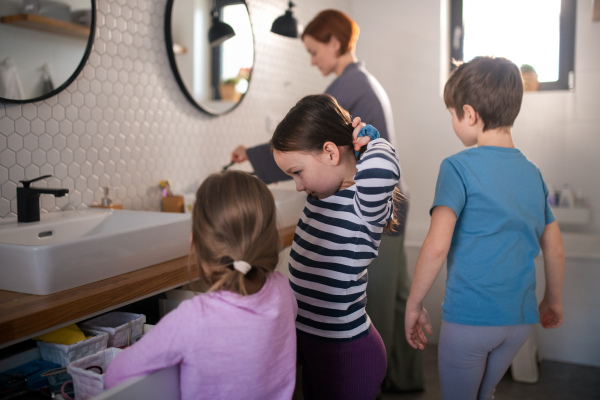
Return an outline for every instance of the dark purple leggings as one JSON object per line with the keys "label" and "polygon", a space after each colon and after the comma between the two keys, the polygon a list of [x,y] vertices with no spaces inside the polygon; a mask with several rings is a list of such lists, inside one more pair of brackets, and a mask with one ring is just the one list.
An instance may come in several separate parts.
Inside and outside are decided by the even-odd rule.
{"label": "dark purple leggings", "polygon": [[315,338],[297,330],[298,352],[299,363],[302,367],[303,390],[304,400],[374,400],[380,391],[380,386],[384,378],[386,370],[386,356],[384,344],[376,328],[372,325],[368,334],[355,340],[347,342],[334,342]]}

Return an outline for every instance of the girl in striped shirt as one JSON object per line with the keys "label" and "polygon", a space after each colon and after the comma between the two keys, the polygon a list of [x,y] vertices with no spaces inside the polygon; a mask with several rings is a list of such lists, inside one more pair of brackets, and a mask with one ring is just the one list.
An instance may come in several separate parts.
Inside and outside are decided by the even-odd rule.
{"label": "girl in striped shirt", "polygon": [[307,202],[296,229],[289,262],[290,283],[298,302],[298,315],[296,321],[299,360],[303,370],[303,393],[305,399],[349,400],[356,399],[375,399],[386,371],[386,356],[383,342],[365,311],[369,263],[376,257],[383,230],[393,222],[393,198],[400,175],[399,163],[394,149],[373,127],[360,123],[359,117],[352,121],[350,115],[329,95],[311,95],[300,100],[277,126],[271,141],[274,158],[280,169],[293,178],[296,184],[296,190],[308,193]]}

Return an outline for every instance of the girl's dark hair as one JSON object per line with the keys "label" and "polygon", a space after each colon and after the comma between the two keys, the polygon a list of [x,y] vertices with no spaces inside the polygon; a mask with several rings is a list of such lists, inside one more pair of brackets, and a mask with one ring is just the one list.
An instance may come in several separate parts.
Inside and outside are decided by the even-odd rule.
{"label": "girl's dark hair", "polygon": [[327,94],[305,96],[292,108],[277,126],[271,140],[271,149],[283,152],[295,151],[312,152],[321,151],[325,142],[332,142],[339,147],[352,147],[352,121],[349,113],[341,107],[333,97]]}
{"label": "girl's dark hair", "polygon": [[[353,128],[350,114],[338,104],[332,96],[327,94],[318,94],[304,97],[294,106],[277,126],[270,141],[271,151],[288,152],[297,151],[311,153],[320,152],[326,142],[331,142],[340,147],[347,147],[352,150]],[[393,219],[386,225],[385,232],[395,231],[399,226],[398,210],[394,206]],[[395,204],[407,200],[397,187],[393,193]],[[362,146],[361,153],[366,150],[366,146]]]}
{"label": "girl's dark hair", "polygon": [[[195,251],[201,286],[209,291],[226,290],[243,295],[249,294],[245,284],[248,280],[265,282],[268,275],[274,271],[278,263],[280,244],[276,221],[275,203],[271,192],[263,182],[245,172],[237,171],[227,171],[209,176],[201,185],[197,191],[192,220],[192,244]],[[246,261],[252,268],[245,276],[233,268],[233,261]]]}

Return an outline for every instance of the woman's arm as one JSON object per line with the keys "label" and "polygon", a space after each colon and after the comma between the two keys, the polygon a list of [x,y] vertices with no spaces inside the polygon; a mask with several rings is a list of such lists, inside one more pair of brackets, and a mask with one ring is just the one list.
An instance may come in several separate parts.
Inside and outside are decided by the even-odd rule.
{"label": "woman's arm", "polygon": [[561,236],[558,223],[555,221],[546,226],[539,240],[543,255],[546,284],[545,293],[542,301],[539,306],[540,318],[540,322],[544,328],[556,328],[562,324],[563,316],[563,310],[561,298],[565,267],[565,255]]}
{"label": "woman's arm", "polygon": [[231,162],[237,163],[241,163],[248,160],[251,164],[257,177],[267,184],[279,181],[289,180],[291,177],[281,171],[275,162],[271,152],[269,142],[252,147],[246,147],[242,145],[235,148],[231,154]]}
{"label": "woman's arm", "polygon": [[445,262],[450,246],[457,219],[454,210],[446,206],[437,206],[433,209],[429,231],[424,241],[418,257],[410,292],[407,302],[405,318],[405,334],[408,342],[413,348],[424,349],[427,340],[424,334],[423,329],[429,334],[433,333],[428,314],[423,305],[423,301],[433,284]]}
{"label": "woman's arm", "polygon": [[267,184],[279,181],[288,180],[292,178],[286,174],[278,167],[270,150],[270,144],[268,143],[247,148],[246,151],[247,157],[251,164],[257,177],[262,180]]}

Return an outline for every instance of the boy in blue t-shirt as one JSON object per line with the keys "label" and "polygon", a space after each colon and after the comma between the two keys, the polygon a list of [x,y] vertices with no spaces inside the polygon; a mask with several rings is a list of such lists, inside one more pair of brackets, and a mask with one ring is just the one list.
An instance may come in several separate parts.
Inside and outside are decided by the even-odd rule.
{"label": "boy in blue t-shirt", "polygon": [[[523,84],[519,68],[506,58],[478,57],[469,62],[461,64],[450,76],[444,88],[444,101],[452,117],[453,130],[466,147],[475,146],[445,159],[441,165],[431,212],[431,225],[418,258],[406,310],[405,327],[406,339],[412,347],[423,349],[427,341],[423,329],[431,335],[432,329],[423,301],[446,260],[448,273],[438,353],[438,362],[443,399],[488,399],[537,322],[547,329],[561,326],[563,315],[561,296],[564,273],[564,253],[560,231],[548,202],[548,190],[537,167],[526,158],[512,143],[511,128],[520,110],[523,93]],[[542,248],[546,279],[545,295],[538,308],[535,292],[535,273],[534,260]]]}

